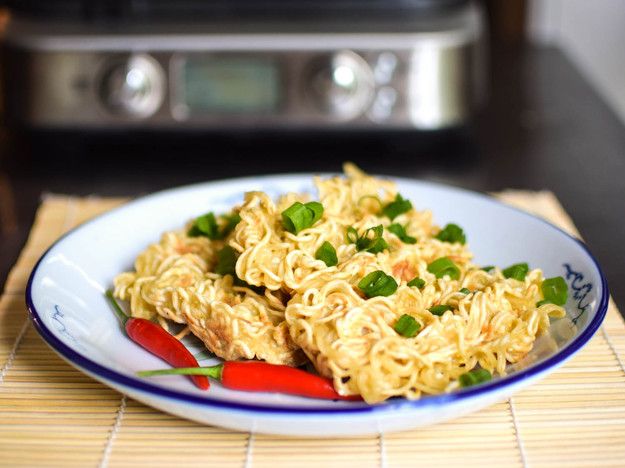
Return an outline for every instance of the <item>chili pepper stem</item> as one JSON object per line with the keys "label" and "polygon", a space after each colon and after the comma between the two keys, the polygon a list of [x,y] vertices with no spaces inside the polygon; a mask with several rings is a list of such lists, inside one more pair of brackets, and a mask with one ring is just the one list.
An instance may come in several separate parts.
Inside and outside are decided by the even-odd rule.
{"label": "chili pepper stem", "polygon": [[105,294],[109,301],[116,315],[122,324],[125,325],[129,318],[126,314],[121,308],[115,299],[111,290],[106,290]]}
{"label": "chili pepper stem", "polygon": [[199,367],[179,368],[165,369],[141,371],[137,372],[137,375],[143,377],[147,377],[163,375],[202,375],[207,376],[216,380],[221,380],[223,368],[223,364],[207,367]]}

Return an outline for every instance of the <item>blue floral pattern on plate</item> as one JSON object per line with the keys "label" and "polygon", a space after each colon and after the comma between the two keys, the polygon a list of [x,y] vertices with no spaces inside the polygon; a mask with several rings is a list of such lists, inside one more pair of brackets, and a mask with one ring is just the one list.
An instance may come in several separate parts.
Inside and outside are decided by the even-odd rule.
{"label": "blue floral pattern on plate", "polygon": [[587,300],[588,295],[592,292],[593,286],[591,282],[585,282],[584,275],[579,271],[574,270],[572,266],[568,263],[562,264],[566,271],[565,278],[569,284],[573,292],[573,298],[576,302],[576,306],[578,310],[578,314],[571,320],[575,325],[579,319],[580,319],[587,310],[590,305],[590,300]]}

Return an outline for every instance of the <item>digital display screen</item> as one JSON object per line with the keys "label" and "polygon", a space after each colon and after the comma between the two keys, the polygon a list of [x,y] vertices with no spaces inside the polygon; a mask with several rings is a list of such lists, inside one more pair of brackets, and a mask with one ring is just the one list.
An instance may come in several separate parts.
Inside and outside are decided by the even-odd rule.
{"label": "digital display screen", "polygon": [[271,112],[276,110],[280,100],[280,76],[278,68],[274,60],[250,57],[189,57],[183,67],[184,98],[183,102],[191,113],[227,113],[238,114]]}

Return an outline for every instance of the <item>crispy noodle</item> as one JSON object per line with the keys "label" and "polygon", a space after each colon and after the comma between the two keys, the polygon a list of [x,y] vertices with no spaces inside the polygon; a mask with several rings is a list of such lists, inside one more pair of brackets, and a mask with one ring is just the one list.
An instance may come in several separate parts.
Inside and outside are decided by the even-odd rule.
{"label": "crispy noodle", "polygon": [[[467,244],[441,242],[435,237],[441,228],[433,224],[431,212],[413,209],[391,220],[381,214],[381,207],[394,200],[397,193],[394,183],[368,176],[349,163],[345,168],[346,178],[314,179],[325,214],[317,223],[295,235],[284,230],[280,213],[296,201],[307,202],[305,195],[286,194],[274,203],[264,192],[247,192],[242,206],[234,209],[242,219],[225,240],[212,241],[204,237],[187,237],[186,231],[165,233],[160,242],[149,247],[136,260],[135,271],[119,274],[115,280],[115,296],[129,301],[132,315],[182,322],[216,354],[226,359],[256,358],[287,365],[301,365],[307,356],[320,374],[333,379],[336,390],[343,395],[359,394],[371,404],[396,396],[418,399],[424,394],[436,394],[458,388],[458,376],[478,366],[503,376],[507,365],[522,360],[532,348],[537,336],[549,330],[549,317],[564,317],[564,308],[551,304],[535,306],[542,298],[540,286],[544,278],[540,269],[531,270],[522,281],[506,279],[498,268],[486,273],[474,264]],[[356,246],[346,240],[346,228],[353,227],[360,233],[381,223],[385,228],[383,236],[390,247],[379,254],[357,251]],[[392,296],[366,298],[356,285],[365,275],[379,269],[394,277],[400,286]],[[213,273],[217,253],[226,243],[238,253],[235,271],[240,285],[230,276]],[[460,268],[460,279],[437,278],[427,270],[428,264],[440,257],[448,257]],[[412,316],[422,327],[415,337],[405,338],[392,328],[403,313]],[[339,264],[329,267],[314,254],[326,240],[335,247]],[[408,245],[386,229],[392,222],[401,224],[418,242]],[[428,308],[442,303],[453,307],[441,316],[432,315]],[[427,282],[422,289],[406,286],[416,276]],[[462,287],[472,291],[468,295],[458,292]]]}

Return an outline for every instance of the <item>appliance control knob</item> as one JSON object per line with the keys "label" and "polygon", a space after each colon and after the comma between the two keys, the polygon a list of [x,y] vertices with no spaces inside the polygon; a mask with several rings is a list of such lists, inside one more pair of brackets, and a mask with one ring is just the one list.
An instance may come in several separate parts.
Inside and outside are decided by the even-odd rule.
{"label": "appliance control knob", "polygon": [[307,91],[314,105],[322,112],[338,120],[348,120],[357,117],[369,108],[374,94],[374,78],[373,73],[367,62],[359,55],[351,51],[340,51],[327,57],[323,57],[313,63],[307,84]]}
{"label": "appliance control knob", "polygon": [[165,78],[163,70],[157,61],[145,54],[127,56],[122,59],[115,59],[106,65],[100,79],[99,96],[106,109],[114,114],[137,118],[145,118],[151,116],[161,107],[165,94]]}

